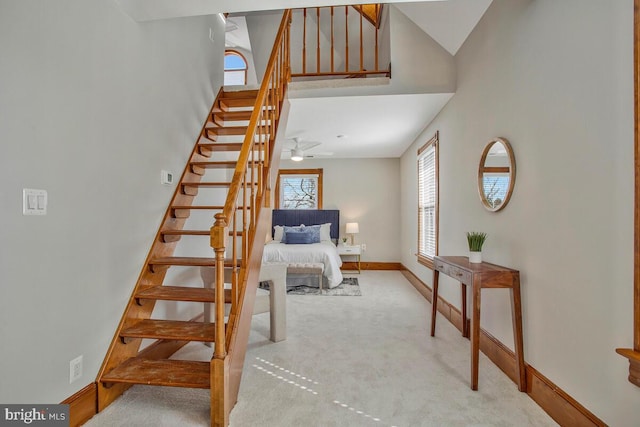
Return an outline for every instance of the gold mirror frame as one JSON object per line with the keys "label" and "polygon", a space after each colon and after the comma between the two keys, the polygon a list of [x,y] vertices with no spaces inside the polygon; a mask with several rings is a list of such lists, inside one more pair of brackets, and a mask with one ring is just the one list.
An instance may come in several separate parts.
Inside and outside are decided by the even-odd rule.
{"label": "gold mirror frame", "polygon": [[[490,211],[495,212],[502,210],[508,203],[511,197],[515,183],[516,173],[516,165],[513,150],[509,142],[503,138],[495,138],[488,143],[485,147],[480,160],[478,170],[478,190],[480,198],[484,207]],[[484,190],[483,179],[485,172],[498,173],[509,173],[509,184],[505,195],[501,203],[497,205],[488,200]],[[497,142],[504,146],[508,156],[509,162],[509,167],[502,167],[484,166],[491,149]]]}

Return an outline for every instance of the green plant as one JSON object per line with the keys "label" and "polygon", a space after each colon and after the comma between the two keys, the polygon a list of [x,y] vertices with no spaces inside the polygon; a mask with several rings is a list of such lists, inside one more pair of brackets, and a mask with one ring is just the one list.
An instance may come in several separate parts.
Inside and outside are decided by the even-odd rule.
{"label": "green plant", "polygon": [[467,238],[470,251],[476,252],[480,252],[485,241],[487,237],[487,234],[482,232],[467,232]]}

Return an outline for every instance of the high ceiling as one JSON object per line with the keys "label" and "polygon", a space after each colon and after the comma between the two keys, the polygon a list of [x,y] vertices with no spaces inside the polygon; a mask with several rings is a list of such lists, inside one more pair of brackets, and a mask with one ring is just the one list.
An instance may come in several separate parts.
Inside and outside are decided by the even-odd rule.
{"label": "high ceiling", "polygon": [[[286,131],[287,138],[299,137],[304,141],[323,143],[310,150],[305,154],[326,157],[330,152],[332,157],[399,157],[450,99],[451,94],[407,94],[409,95],[346,97],[329,97],[317,98],[291,97],[291,112]],[[452,55],[455,55],[493,0],[438,0],[414,2],[403,0],[388,0],[384,3],[391,3]],[[138,21],[229,12],[243,12],[256,11],[256,0],[116,0],[126,12]],[[268,10],[314,6],[337,5],[345,3],[328,0],[269,0],[259,2],[261,10]],[[231,27],[236,26],[239,30],[227,32],[227,41],[237,45],[245,45],[248,41],[244,20],[234,25],[232,17]],[[371,2],[354,0],[348,3],[358,4]]]}

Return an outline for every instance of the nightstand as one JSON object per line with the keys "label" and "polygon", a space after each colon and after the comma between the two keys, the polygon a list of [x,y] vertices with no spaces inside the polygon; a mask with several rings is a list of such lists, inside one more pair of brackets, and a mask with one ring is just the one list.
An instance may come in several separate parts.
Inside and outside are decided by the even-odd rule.
{"label": "nightstand", "polygon": [[352,257],[356,257],[357,261],[357,265],[358,273],[362,272],[361,271],[361,266],[360,262],[361,258],[361,247],[358,245],[352,246],[342,245],[337,246],[339,256],[342,258],[349,256]]}

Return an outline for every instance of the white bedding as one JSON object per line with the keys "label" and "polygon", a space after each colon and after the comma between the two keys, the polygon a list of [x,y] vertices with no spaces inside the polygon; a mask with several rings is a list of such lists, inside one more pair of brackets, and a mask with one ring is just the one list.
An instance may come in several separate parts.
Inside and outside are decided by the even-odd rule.
{"label": "white bedding", "polygon": [[285,244],[275,241],[271,241],[265,245],[262,261],[263,263],[276,262],[299,263],[324,263],[324,274],[328,281],[328,286],[332,288],[337,286],[342,282],[343,278],[340,268],[342,264],[341,258],[338,254],[336,246],[331,242],[327,241],[311,244]]}

